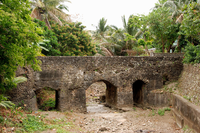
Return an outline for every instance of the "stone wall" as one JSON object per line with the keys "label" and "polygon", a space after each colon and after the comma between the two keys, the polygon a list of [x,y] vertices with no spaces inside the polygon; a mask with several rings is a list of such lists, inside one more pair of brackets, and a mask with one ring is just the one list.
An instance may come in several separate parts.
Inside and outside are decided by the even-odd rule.
{"label": "stone wall", "polygon": [[[86,91],[89,86],[94,83],[100,81],[104,82],[106,85],[106,104],[117,107],[124,106],[131,106],[139,101],[140,101],[140,104],[151,104],[152,96],[151,98],[148,94],[153,90],[162,88],[164,80],[173,81],[178,79],[183,67],[182,62],[182,57],[176,57],[39,57],[42,63],[41,67],[42,71],[40,72],[34,72],[30,69],[24,67],[18,75],[24,75],[28,77],[28,82],[20,84],[17,88],[13,89],[10,94],[12,99],[10,99],[16,103],[24,102],[27,106],[26,107],[32,110],[37,110],[36,94],[35,93],[36,91],[45,87],[49,87],[56,90],[56,97],[57,109],[61,111],[72,110],[80,112],[86,111]],[[134,86],[141,86],[138,88],[134,88],[136,92],[141,95],[134,99],[133,90],[133,83],[141,83]],[[140,91],[136,89],[143,89]]]}
{"label": "stone wall", "polygon": [[184,68],[178,81],[178,85],[177,87],[178,89],[177,94],[180,95],[189,100],[196,105],[200,106],[200,64],[190,65],[192,64],[184,64]]}
{"label": "stone wall", "polygon": [[173,98],[171,99],[173,99],[172,103],[173,107],[173,111],[176,121],[177,125],[181,128],[186,127],[184,126],[188,126],[188,127],[193,129],[198,133],[200,132],[200,107],[195,105],[191,103],[187,100],[180,96],[175,94],[172,94]]}
{"label": "stone wall", "polygon": [[184,55],[184,53],[152,53],[151,57],[152,56],[161,57],[165,56],[170,57],[183,57]]}
{"label": "stone wall", "polygon": [[[199,133],[200,131],[200,80],[200,64],[190,65],[192,64],[184,64],[184,67],[182,72],[178,81],[171,83],[160,90],[154,90],[152,91],[148,94],[151,99],[150,104],[156,106],[167,106],[172,105],[173,109],[173,114],[174,114],[177,125],[181,128],[187,126],[192,129]],[[171,93],[167,92],[166,92],[165,88],[171,88]]]}

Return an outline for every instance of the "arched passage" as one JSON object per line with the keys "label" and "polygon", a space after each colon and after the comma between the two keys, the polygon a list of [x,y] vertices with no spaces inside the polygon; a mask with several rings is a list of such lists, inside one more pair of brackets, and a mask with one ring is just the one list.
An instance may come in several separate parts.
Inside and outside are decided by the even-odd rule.
{"label": "arched passage", "polygon": [[143,104],[144,96],[144,88],[145,84],[142,80],[138,80],[134,82],[132,86],[133,94],[133,103],[136,104]]}
{"label": "arched passage", "polygon": [[117,87],[112,84],[111,83],[107,81],[103,81],[106,85],[107,89],[106,90],[106,105],[111,106],[113,106],[117,105]]}
{"label": "arched passage", "polygon": [[86,103],[87,105],[92,104],[99,103],[103,103],[107,102],[105,100],[106,92],[106,88],[107,88],[105,83],[103,82],[96,82],[94,83],[87,88],[86,93]]}
{"label": "arched passage", "polygon": [[[100,106],[106,105],[104,106],[112,107],[116,105],[117,103],[117,87],[114,86],[114,85],[107,81],[103,80],[100,80],[96,82],[91,85],[90,86],[90,87],[86,89],[86,105],[91,106],[93,104],[103,104]],[[88,111],[90,108],[91,107],[87,107]],[[91,103],[92,102],[94,103]]]}
{"label": "arched passage", "polygon": [[166,74],[164,74],[162,78],[163,80],[163,85],[166,85],[169,81],[168,75]]}
{"label": "arched passage", "polygon": [[35,91],[37,102],[37,108],[43,110],[47,111],[49,110],[53,110],[58,108],[59,101],[58,99],[59,91],[53,89],[49,87],[45,87],[41,89]]}

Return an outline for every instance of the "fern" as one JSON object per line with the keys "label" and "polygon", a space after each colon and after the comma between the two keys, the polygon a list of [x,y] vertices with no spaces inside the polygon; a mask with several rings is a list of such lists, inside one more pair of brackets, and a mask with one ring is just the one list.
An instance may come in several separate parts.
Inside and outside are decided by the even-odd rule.
{"label": "fern", "polygon": [[3,107],[7,109],[8,108],[12,108],[16,105],[10,101],[1,101],[0,103],[0,107]]}

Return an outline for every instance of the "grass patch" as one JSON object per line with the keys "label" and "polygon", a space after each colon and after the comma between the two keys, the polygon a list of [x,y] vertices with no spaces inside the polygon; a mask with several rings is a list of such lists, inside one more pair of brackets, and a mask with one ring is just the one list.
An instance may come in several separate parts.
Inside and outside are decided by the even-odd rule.
{"label": "grass patch", "polygon": [[39,116],[30,115],[28,114],[26,118],[22,119],[21,125],[20,123],[18,126],[19,127],[22,129],[19,129],[15,132],[30,132],[39,131],[43,131],[49,128],[49,126],[43,122],[41,120],[39,117]]}
{"label": "grass patch", "polygon": [[159,109],[158,112],[159,115],[162,116],[165,114],[165,110],[163,109]]}
{"label": "grass patch", "polygon": [[189,101],[191,101],[191,98],[188,96],[183,95],[185,96],[182,97]]}
{"label": "grass patch", "polygon": [[[53,130],[53,128],[56,132],[60,132],[65,133],[69,131],[73,126],[73,124],[72,123],[67,121],[68,120],[64,118],[60,119],[48,119],[46,118],[47,114],[43,115],[40,115],[40,113],[34,114],[36,113],[27,112],[21,109],[16,107],[17,108],[6,110],[7,109],[2,109],[0,113],[0,132],[7,132],[26,133],[33,133],[48,130]],[[12,128],[12,132],[11,130]]]}
{"label": "grass patch", "polygon": [[149,114],[148,116],[155,116],[155,110],[153,108],[152,110]]}
{"label": "grass patch", "polygon": [[167,107],[168,108],[160,109],[159,108],[158,113],[161,117],[162,116],[165,114],[165,111],[171,111],[171,108]]}

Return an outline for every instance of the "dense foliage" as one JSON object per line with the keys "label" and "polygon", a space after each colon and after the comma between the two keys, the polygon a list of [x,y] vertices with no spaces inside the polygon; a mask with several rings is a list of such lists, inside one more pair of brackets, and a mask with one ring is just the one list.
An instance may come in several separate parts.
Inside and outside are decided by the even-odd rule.
{"label": "dense foliage", "polygon": [[96,52],[94,44],[91,43],[91,38],[89,34],[86,31],[82,30],[86,27],[84,26],[82,26],[80,22],[76,23],[65,23],[65,25],[64,26],[60,26],[57,24],[52,24],[52,30],[56,35],[58,39],[58,41],[61,45],[60,47],[60,51],[62,56],[91,56],[95,54]]}
{"label": "dense foliage", "polygon": [[[43,31],[39,28],[37,28],[36,24],[31,20],[30,13],[30,5],[29,0],[0,0],[0,54],[0,92],[4,92],[9,89],[15,85],[13,81],[15,76],[15,70],[16,72],[18,66],[22,67],[26,65],[31,65],[35,70],[39,70],[40,69],[39,65],[39,61],[35,58],[37,57],[40,50],[40,49],[37,44],[37,43],[41,38],[37,35]],[[0,103],[1,101],[3,99],[0,99]]]}
{"label": "dense foliage", "polygon": [[186,46],[185,51],[185,53],[183,61],[185,63],[192,63],[192,64],[196,63],[200,63],[200,45],[195,46],[190,43]]}
{"label": "dense foliage", "polygon": [[181,34],[185,35],[187,40],[194,44],[196,40],[196,44],[198,40],[198,44],[200,41],[200,5],[196,3],[193,3],[191,4],[187,6],[186,5],[184,10],[185,12],[183,19],[184,18],[183,20],[180,29],[181,27]]}
{"label": "dense foliage", "polygon": [[162,51],[164,54],[165,48],[171,49],[169,48],[170,44],[172,45],[174,41],[175,41],[178,36],[178,31],[177,33],[178,27],[178,26],[169,16],[171,15],[168,9],[166,8],[159,8],[156,10],[152,11],[149,15],[148,21],[149,25],[149,29],[152,34],[155,35],[155,38],[158,44],[160,44],[162,47]]}
{"label": "dense foliage", "polygon": [[51,30],[49,30],[45,23],[46,22],[41,21],[37,19],[34,19],[34,23],[35,21],[38,25],[38,27],[41,27],[43,31],[44,32],[40,34],[41,38],[42,36],[44,40],[49,40],[45,42],[46,41],[42,42],[45,44],[40,44],[47,49],[48,49],[48,51],[44,50],[42,50],[42,54],[46,55],[47,56],[59,56],[61,55],[60,48],[60,43],[59,45],[58,40],[55,33]]}

